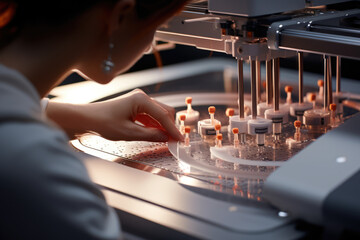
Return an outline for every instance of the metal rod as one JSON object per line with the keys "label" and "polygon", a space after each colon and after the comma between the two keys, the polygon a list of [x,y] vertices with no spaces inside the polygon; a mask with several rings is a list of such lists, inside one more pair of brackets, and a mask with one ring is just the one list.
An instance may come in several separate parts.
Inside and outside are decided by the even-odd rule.
{"label": "metal rod", "polygon": [[277,111],[279,110],[280,100],[280,60],[279,58],[275,58],[274,60],[273,58],[273,80],[274,104],[274,110]]}
{"label": "metal rod", "polygon": [[272,60],[268,60],[270,61],[266,61],[266,99],[267,105],[271,105],[273,100],[272,81]]}
{"label": "metal rod", "polygon": [[239,101],[238,105],[239,109],[239,114],[240,118],[244,118],[245,117],[244,112],[244,83],[243,66],[243,61],[242,59],[238,59],[238,93]]}
{"label": "metal rod", "polygon": [[256,71],[257,87],[257,103],[260,103],[261,101],[261,62],[258,60],[256,60]]}
{"label": "metal rod", "polygon": [[340,55],[344,57],[355,58],[359,58],[360,45],[357,37],[324,33],[322,33],[311,31],[292,29],[285,29],[281,31],[276,28],[271,29],[271,33],[274,31],[275,34],[277,30],[281,34],[276,34],[277,38],[270,39],[268,43],[271,49],[283,49],[292,50],[322,54]]}
{"label": "metal rod", "polygon": [[336,74],[336,92],[339,93],[341,92],[341,57],[339,56],[337,56],[336,69],[337,69]]}
{"label": "metal rod", "polygon": [[252,109],[252,119],[256,119],[257,117],[257,90],[256,85],[257,87],[256,76],[256,65],[255,61],[250,59],[250,69],[251,87],[251,91]]}
{"label": "metal rod", "polygon": [[299,82],[299,103],[302,104],[303,102],[303,95],[304,97],[303,90],[303,52],[298,52],[298,66]]}
{"label": "metal rod", "polygon": [[332,82],[332,71],[331,60],[331,56],[329,56],[328,59],[328,82],[327,86],[328,96],[328,106],[333,103],[333,99]]}
{"label": "metal rod", "polygon": [[326,111],[328,107],[328,93],[327,89],[328,81],[327,82],[328,76],[328,62],[327,57],[328,56],[324,55],[324,99],[323,97],[324,101],[324,110]]}

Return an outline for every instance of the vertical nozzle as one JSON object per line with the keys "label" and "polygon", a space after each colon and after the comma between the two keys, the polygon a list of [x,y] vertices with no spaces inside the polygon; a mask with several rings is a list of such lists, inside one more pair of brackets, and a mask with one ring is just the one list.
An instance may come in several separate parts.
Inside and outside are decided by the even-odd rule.
{"label": "vertical nozzle", "polygon": [[273,101],[272,81],[272,60],[268,60],[270,61],[266,61],[266,99],[267,105],[271,105]]}
{"label": "vertical nozzle", "polygon": [[333,99],[332,84],[332,71],[331,60],[331,56],[328,56],[328,60],[327,62],[328,66],[327,71],[328,69],[328,74],[327,80],[328,82],[326,91],[327,90],[328,92],[328,106],[333,103]]}
{"label": "vertical nozzle", "polygon": [[279,110],[280,100],[280,59],[278,58],[274,59],[273,60],[273,89],[274,95],[273,93],[274,99],[274,110],[277,111]]}
{"label": "vertical nozzle", "polygon": [[250,69],[251,87],[251,91],[252,109],[252,119],[256,119],[257,117],[257,88],[256,69],[256,65],[255,61],[250,59]]}
{"label": "vertical nozzle", "polygon": [[328,109],[328,90],[327,92],[328,86],[327,87],[328,83],[328,56],[324,55],[324,82],[323,80],[324,86],[324,95],[323,99],[324,103],[323,109],[324,107],[324,111],[327,111]]}
{"label": "vertical nozzle", "polygon": [[298,52],[298,63],[299,85],[299,104],[302,104],[303,102],[303,54],[302,52]]}
{"label": "vertical nozzle", "polygon": [[260,103],[261,101],[261,62],[258,60],[256,60],[256,71],[257,87],[257,103]]}
{"label": "vertical nozzle", "polygon": [[337,71],[336,72],[336,92],[339,93],[341,92],[341,57],[337,56],[336,67]]}
{"label": "vertical nozzle", "polygon": [[243,61],[242,59],[238,59],[238,90],[239,106],[239,114],[240,118],[244,118],[245,117],[244,110],[244,83],[243,66]]}
{"label": "vertical nozzle", "polygon": [[294,140],[296,141],[300,141],[301,137],[301,134],[300,129],[302,124],[300,120],[299,122],[298,120],[294,122],[294,125],[296,130],[294,136]]}

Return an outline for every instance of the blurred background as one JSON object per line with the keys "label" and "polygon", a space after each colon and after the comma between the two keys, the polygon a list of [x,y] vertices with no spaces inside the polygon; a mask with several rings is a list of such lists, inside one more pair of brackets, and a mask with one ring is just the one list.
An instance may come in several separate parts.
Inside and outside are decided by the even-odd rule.
{"label": "blurred background", "polygon": [[[211,52],[204,50],[197,49],[191,46],[176,45],[174,49],[159,52],[161,59],[162,65],[165,66],[183,62],[206,58],[220,58],[218,57],[236,60],[231,56],[223,53]],[[308,72],[323,74],[323,60],[321,55],[309,54],[304,53],[304,70]],[[346,59],[342,59],[342,77],[351,79],[360,80],[360,62],[356,60]],[[158,63],[154,54],[144,55],[127,73],[158,67]],[[281,67],[284,68],[297,69],[297,57],[294,58],[281,59]],[[62,85],[81,81],[85,80],[75,73],[66,78]],[[333,76],[335,76],[336,63],[335,58],[332,60]]]}

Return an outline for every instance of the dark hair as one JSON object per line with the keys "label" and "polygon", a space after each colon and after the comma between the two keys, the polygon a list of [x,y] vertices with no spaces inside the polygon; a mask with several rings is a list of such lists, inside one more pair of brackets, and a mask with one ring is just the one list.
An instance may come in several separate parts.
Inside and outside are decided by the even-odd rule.
{"label": "dark hair", "polygon": [[[57,26],[65,24],[72,21],[76,17],[80,15],[90,8],[98,4],[102,4],[107,3],[112,4],[117,2],[119,0],[62,0],[55,3],[52,1],[17,0],[0,0],[0,48],[11,42],[21,31],[24,27],[29,26],[45,25],[50,26]],[[140,19],[144,19],[148,18],[164,9],[175,7],[181,7],[179,6],[188,0],[136,0],[136,4],[135,8]],[[1,26],[2,19],[4,18],[4,13],[8,15],[13,8],[13,15],[7,24]]]}

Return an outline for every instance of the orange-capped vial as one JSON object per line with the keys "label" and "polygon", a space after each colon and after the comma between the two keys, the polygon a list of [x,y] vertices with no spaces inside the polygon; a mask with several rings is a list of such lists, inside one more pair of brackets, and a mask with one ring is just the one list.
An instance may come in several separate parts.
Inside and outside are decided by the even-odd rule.
{"label": "orange-capped vial", "polygon": [[296,120],[294,123],[295,128],[300,128],[302,124],[301,121]]}
{"label": "orange-capped vial", "polygon": [[233,134],[238,134],[239,133],[239,129],[237,128],[233,128],[232,130]]}
{"label": "orange-capped vial", "polygon": [[331,112],[331,116],[330,123],[331,127],[333,128],[338,126],[337,122],[336,111],[337,109],[337,105],[333,103],[334,104],[330,104],[329,108]]}
{"label": "orange-capped vial", "polygon": [[187,104],[187,113],[188,115],[192,113],[193,111],[191,103],[192,105],[192,97],[188,97],[185,99],[185,103]]}
{"label": "orange-capped vial", "polygon": [[285,91],[287,94],[286,103],[288,104],[292,104],[292,95],[293,87],[291,86],[287,86],[285,87]]}
{"label": "orange-capped vial", "polygon": [[312,93],[309,95],[308,96],[308,101],[313,103],[313,109],[317,108],[316,107],[316,94]]}
{"label": "orange-capped vial", "polygon": [[286,86],[285,88],[285,92],[287,93],[291,92],[290,93],[293,91],[293,87],[291,86]]}
{"label": "orange-capped vial", "polygon": [[188,104],[192,104],[192,97],[188,97],[185,99],[185,103]]}
{"label": "orange-capped vial", "polygon": [[323,99],[324,93],[324,82],[321,78],[319,81],[318,79],[318,84],[319,88],[318,95],[319,99]]}
{"label": "orange-capped vial", "polygon": [[296,129],[296,131],[294,135],[294,140],[299,142],[301,137],[300,138],[301,134],[300,136],[301,132],[300,134],[300,128],[302,124],[300,120],[299,122],[298,120],[294,122],[294,125]]}
{"label": "orange-capped vial", "polygon": [[216,131],[217,136],[219,133],[220,135],[221,125],[222,124],[215,124],[214,128]]}
{"label": "orange-capped vial", "polygon": [[215,118],[214,116],[216,109],[214,106],[210,106],[208,109],[208,111],[210,115],[211,124],[214,125],[215,123]]}
{"label": "orange-capped vial", "polygon": [[221,146],[222,148],[222,145],[223,135],[221,134],[217,134],[216,139],[216,146],[220,148]]}
{"label": "orange-capped vial", "polygon": [[180,121],[185,121],[186,119],[186,115],[180,115],[179,118]]}
{"label": "orange-capped vial", "polygon": [[213,106],[210,106],[208,109],[209,114],[215,114],[216,110],[217,109]]}
{"label": "orange-capped vial", "polygon": [[336,111],[337,107],[337,105],[335,104],[330,104],[329,108],[331,112],[332,111]]}
{"label": "orange-capped vial", "polygon": [[319,79],[317,83],[317,84],[319,87],[323,87],[324,85],[324,81],[321,79]]}
{"label": "orange-capped vial", "polygon": [[230,117],[234,116],[235,112],[236,111],[232,108],[227,108],[226,112],[226,116],[229,117]]}
{"label": "orange-capped vial", "polygon": [[185,127],[184,123],[185,125],[186,115],[181,115],[179,116],[180,124],[180,129],[179,129],[182,134],[186,133],[184,132],[185,128]]}
{"label": "orange-capped vial", "polygon": [[234,147],[237,148],[239,147],[239,135],[238,137],[239,129],[237,128],[233,128],[232,131],[234,135]]}
{"label": "orange-capped vial", "polygon": [[313,93],[309,95],[308,94],[308,98],[309,102],[313,102],[316,101],[316,94]]}
{"label": "orange-capped vial", "polygon": [[190,139],[189,135],[191,131],[191,128],[188,126],[186,126],[184,130],[185,134],[185,146],[188,147],[190,146]]}

